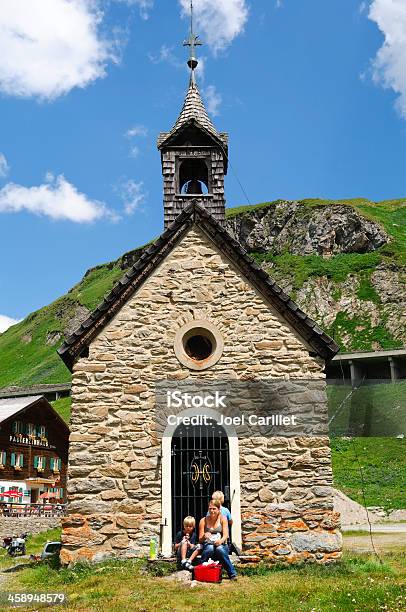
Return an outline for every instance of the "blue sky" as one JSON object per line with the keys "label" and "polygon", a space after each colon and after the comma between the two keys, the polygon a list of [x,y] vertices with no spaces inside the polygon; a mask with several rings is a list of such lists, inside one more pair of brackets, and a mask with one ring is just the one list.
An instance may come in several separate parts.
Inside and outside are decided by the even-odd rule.
{"label": "blue sky", "polygon": [[[89,267],[114,259],[157,236],[163,228],[161,168],[155,140],[159,132],[170,129],[179,113],[187,86],[186,51],[181,44],[189,28],[184,12],[189,0],[17,0],[0,4],[0,326],[6,327],[5,318],[19,319],[63,294],[80,279]],[[202,58],[199,84],[218,129],[230,132],[230,170],[226,185],[228,206],[248,203],[235,177],[240,180],[252,204],[278,198],[299,199],[307,197],[388,199],[405,196],[406,110],[406,7],[403,0],[195,0],[197,29],[206,44],[198,50]]]}

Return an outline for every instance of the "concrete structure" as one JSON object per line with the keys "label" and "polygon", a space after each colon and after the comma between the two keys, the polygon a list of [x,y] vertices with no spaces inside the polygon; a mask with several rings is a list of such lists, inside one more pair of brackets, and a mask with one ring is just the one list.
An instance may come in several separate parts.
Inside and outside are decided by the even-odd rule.
{"label": "concrete structure", "polygon": [[54,401],[70,395],[71,386],[70,383],[64,383],[60,384],[52,384],[34,385],[30,387],[16,387],[0,388],[0,399],[13,398],[32,396],[36,396],[40,395],[49,401]]}
{"label": "concrete structure", "polygon": [[362,380],[366,381],[371,380],[379,380],[386,381],[390,380],[394,383],[398,380],[406,378],[406,348],[389,350],[343,353],[341,352],[335,356],[327,368],[327,377],[332,381],[351,380],[352,385],[355,386]]}

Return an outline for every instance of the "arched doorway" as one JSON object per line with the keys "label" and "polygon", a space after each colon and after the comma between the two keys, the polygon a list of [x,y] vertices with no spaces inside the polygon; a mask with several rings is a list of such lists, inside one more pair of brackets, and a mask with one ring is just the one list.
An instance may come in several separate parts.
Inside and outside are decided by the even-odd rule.
{"label": "arched doorway", "polygon": [[[168,424],[162,437],[161,476],[161,492],[162,496],[161,515],[161,552],[166,557],[170,557],[173,553],[173,535],[181,528],[183,519],[186,514],[180,518],[180,525],[176,524],[176,518],[173,514],[173,488],[175,479],[172,474],[173,458],[172,451],[180,430],[177,426]],[[238,438],[233,427],[227,425],[221,430],[226,434],[222,436],[223,440],[228,446],[229,474],[229,491],[224,490],[227,484],[223,484],[223,493],[229,493],[230,499],[226,502],[231,510],[233,521],[232,535],[233,541],[238,547],[242,548],[240,486],[239,459],[239,449]],[[212,409],[206,408],[203,416],[212,419],[216,427],[221,415]],[[207,503],[213,490],[221,489],[216,480],[206,492],[205,499]],[[178,416],[187,417],[195,417],[201,413],[193,409],[188,409]],[[182,459],[182,467],[185,463],[185,471],[190,471],[186,461],[187,451]],[[197,520],[202,517],[198,515],[199,507],[194,515]],[[177,511],[180,517],[181,511],[178,506]],[[205,441],[202,435],[202,446]],[[213,436],[213,429],[210,434]]]}
{"label": "arched doorway", "polygon": [[173,435],[171,446],[172,534],[173,542],[177,531],[181,529],[184,516],[194,516],[197,522],[207,513],[207,506],[212,494],[216,490],[224,491],[225,498],[225,504],[229,509],[231,505],[230,492],[230,468],[229,441],[225,430],[213,419],[207,419],[207,424],[189,426],[181,425],[177,427]]}

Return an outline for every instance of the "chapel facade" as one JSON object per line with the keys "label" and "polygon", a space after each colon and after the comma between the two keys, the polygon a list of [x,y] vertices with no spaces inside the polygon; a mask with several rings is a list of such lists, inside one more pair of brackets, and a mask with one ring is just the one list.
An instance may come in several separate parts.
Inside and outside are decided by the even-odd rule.
{"label": "chapel facade", "polygon": [[58,351],[72,372],[72,407],[68,491],[68,515],[63,519],[62,563],[85,559],[97,561],[109,556],[141,556],[149,553],[151,537],[157,539],[162,555],[171,556],[174,535],[185,515],[204,516],[212,491],[222,489],[233,517],[232,540],[244,554],[289,563],[309,560],[327,564],[341,556],[341,539],[338,514],[333,510],[331,455],[327,435],[300,434],[296,436],[242,435],[232,425],[220,427],[219,413],[210,409],[210,424],[187,427],[181,424],[159,431],[157,387],[227,381],[239,384],[266,381],[312,381],[318,390],[315,396],[299,395],[295,386],[284,388],[285,406],[297,406],[306,413],[313,402],[319,403],[318,419],[327,425],[324,367],[339,348],[246,253],[224,228],[225,212],[224,178],[228,167],[228,134],[218,132],[209,118],[195,81],[196,59],[190,56],[191,77],[183,108],[172,130],[158,137],[164,184],[164,231],[120,281],[100,305]]}

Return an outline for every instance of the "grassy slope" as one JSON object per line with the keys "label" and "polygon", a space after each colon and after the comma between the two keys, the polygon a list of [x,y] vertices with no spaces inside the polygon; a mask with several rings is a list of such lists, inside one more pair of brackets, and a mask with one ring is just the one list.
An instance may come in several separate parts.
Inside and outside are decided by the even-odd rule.
{"label": "grassy slope", "polygon": [[65,422],[69,424],[70,419],[71,407],[71,397],[66,397],[61,399],[51,402],[52,405],[59,415]]}
{"label": "grassy slope", "polygon": [[[45,343],[48,332],[64,332],[65,326],[80,305],[93,310],[124,272],[119,260],[91,270],[70,292],[53,303],[31,314],[23,321],[0,335],[0,388],[13,385],[26,386],[41,383],[66,382],[70,380],[70,374],[55,352],[62,340],[53,345]],[[273,264],[272,273],[276,278],[288,275],[294,279],[295,288],[299,288],[309,276],[327,276],[337,281],[344,280],[349,273],[365,274],[361,292],[365,299],[373,296],[373,290],[367,276],[383,259],[398,266],[406,261],[406,239],[404,229],[406,222],[406,200],[400,200],[376,203],[359,199],[339,202],[355,208],[364,215],[381,223],[392,237],[392,242],[375,253],[342,255],[325,260],[317,256],[300,257],[287,254],[274,257],[268,254],[255,255],[260,260],[268,260]],[[355,319],[349,320],[340,312],[330,331],[339,340],[341,330],[350,330],[353,338],[353,345],[347,348],[362,349],[369,348],[372,341],[378,340],[383,347],[388,348],[398,345],[383,326],[369,329],[366,321],[366,332],[359,332],[359,321]],[[272,206],[276,203],[266,203],[251,207],[241,207],[227,210],[227,215],[246,214],[252,211]],[[332,204],[327,200],[303,200],[304,209]]]}
{"label": "grassy slope", "polygon": [[82,281],[67,294],[53,303],[31,314],[20,323],[12,327],[0,336],[0,388],[12,385],[23,386],[44,383],[61,383],[70,381],[70,373],[56,353],[57,348],[61,345],[62,339],[53,345],[47,344],[46,340],[48,332],[61,332],[63,337],[64,327],[74,315],[76,310],[80,306],[85,306],[90,311],[94,309],[101,300],[123,274],[123,270],[117,265],[106,264],[89,272]]}
{"label": "grassy slope", "polygon": [[[18,592],[40,592],[65,593],[69,596],[68,610],[98,610],[113,611],[141,610],[145,611],[160,610],[203,610],[207,611],[230,610],[240,611],[263,610],[295,610],[303,612],[318,611],[328,612],[350,610],[374,611],[379,610],[405,610],[404,587],[406,575],[405,555],[401,552],[385,555],[381,564],[370,556],[347,554],[342,562],[327,567],[313,566],[291,568],[271,567],[264,564],[254,569],[242,568],[238,581],[234,584],[226,580],[220,585],[201,585],[191,590],[178,583],[149,575],[145,561],[110,561],[94,566],[84,564],[61,570],[43,564],[13,575],[7,589]],[[172,570],[166,564],[160,564],[165,574]],[[38,609],[32,606],[23,609]]]}
{"label": "grassy slope", "polygon": [[363,489],[365,496],[365,502],[367,506],[381,506],[387,510],[394,509],[402,509],[406,507],[406,439],[386,438],[370,438],[349,439],[337,438],[331,440],[334,482],[334,486],[359,503],[364,505]]}

